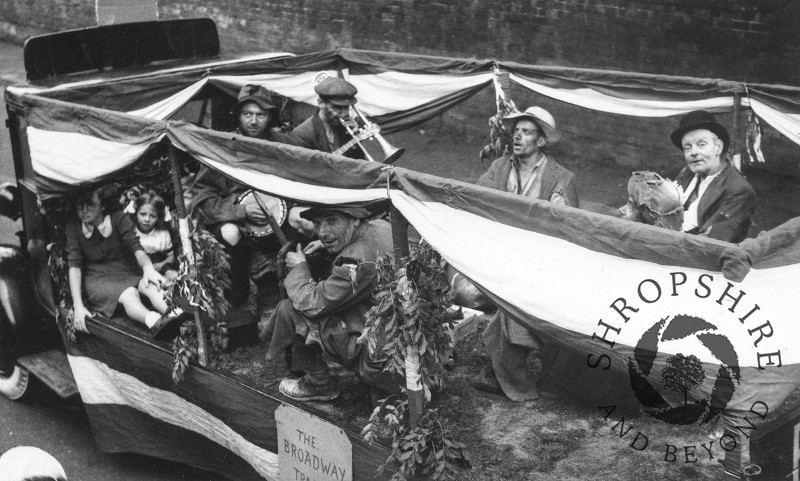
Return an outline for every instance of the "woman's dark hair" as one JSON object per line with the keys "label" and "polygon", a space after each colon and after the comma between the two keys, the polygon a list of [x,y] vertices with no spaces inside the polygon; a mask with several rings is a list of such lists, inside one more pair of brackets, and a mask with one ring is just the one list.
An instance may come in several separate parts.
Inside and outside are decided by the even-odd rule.
{"label": "woman's dark hair", "polygon": [[155,208],[158,218],[155,227],[158,231],[164,229],[165,209],[166,203],[162,197],[153,191],[148,191],[141,194],[134,202],[134,213],[137,214],[140,208],[145,205],[151,205]]}
{"label": "woman's dark hair", "polygon": [[121,205],[119,201],[118,189],[116,185],[108,184],[96,188],[79,192],[75,198],[77,206],[83,203],[91,203],[95,195],[96,195],[100,203],[103,215],[106,215],[121,209]]}

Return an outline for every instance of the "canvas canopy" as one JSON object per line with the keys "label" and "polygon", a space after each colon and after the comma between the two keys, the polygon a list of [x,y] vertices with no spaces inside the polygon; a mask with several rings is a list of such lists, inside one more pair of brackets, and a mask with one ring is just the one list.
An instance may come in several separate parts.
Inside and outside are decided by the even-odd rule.
{"label": "canvas canopy", "polygon": [[[796,143],[800,143],[800,89],[724,81],[526,65],[480,60],[439,58],[341,49],[331,52],[227,64],[199,71],[181,71],[111,82],[78,82],[53,88],[12,87],[7,95],[25,106],[31,158],[40,196],[45,197],[106,178],[136,162],[147,148],[165,139],[206,165],[256,189],[301,202],[339,204],[388,199],[448,262],[477,284],[521,324],[588,353],[605,354],[617,369],[628,370],[632,359],[637,359],[640,378],[678,353],[693,353],[711,372],[717,369],[730,386],[708,383],[701,388],[711,408],[745,414],[757,399],[778,406],[796,386],[800,369],[800,351],[796,346],[800,325],[794,320],[800,304],[792,289],[800,274],[800,218],[752,240],[735,245],[634,223],[565,206],[558,206],[452,180],[291,146],[241,137],[169,120],[169,116],[209,84],[233,94],[241,85],[256,83],[298,102],[315,103],[310,80],[320,71],[345,77],[359,88],[359,108],[389,132],[407,128],[439,114],[493,82],[493,66],[509,71],[511,81],[542,94],[588,108],[620,114],[653,117],[677,115],[696,109],[724,111],[733,109],[735,93],[762,118]],[[691,327],[677,318],[701,319]]]}

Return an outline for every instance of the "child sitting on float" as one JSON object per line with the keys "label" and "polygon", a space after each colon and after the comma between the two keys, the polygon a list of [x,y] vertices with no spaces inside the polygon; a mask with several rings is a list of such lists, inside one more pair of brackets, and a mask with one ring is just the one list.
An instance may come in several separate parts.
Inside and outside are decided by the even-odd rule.
{"label": "child sitting on float", "polygon": [[[77,330],[88,332],[85,320],[94,316],[87,307],[110,318],[121,304],[129,318],[147,326],[155,339],[167,339],[177,335],[183,317],[180,308],[167,313],[163,297],[158,289],[151,289],[144,294],[153,297],[151,302],[158,312],[151,310],[142,303],[138,286],[143,279],[145,285],[152,285],[159,288],[166,278],[154,268],[150,259],[141,246],[130,217],[121,211],[115,189],[111,186],[103,186],[79,195],[76,205],[77,218],[67,223],[66,230],[69,285],[73,302],[74,325]],[[84,304],[82,292],[85,291],[88,303]]]}
{"label": "child sitting on float", "polygon": [[[162,287],[166,288],[172,285],[178,276],[177,270],[178,266],[173,249],[172,234],[166,224],[166,204],[162,197],[151,190],[138,196],[133,204],[133,218],[136,230],[136,234],[143,249],[150,258],[154,268],[165,277],[166,281]],[[159,298],[156,286],[145,279],[141,279],[139,287],[140,292],[145,294],[158,311],[165,312],[168,308],[163,298]]]}

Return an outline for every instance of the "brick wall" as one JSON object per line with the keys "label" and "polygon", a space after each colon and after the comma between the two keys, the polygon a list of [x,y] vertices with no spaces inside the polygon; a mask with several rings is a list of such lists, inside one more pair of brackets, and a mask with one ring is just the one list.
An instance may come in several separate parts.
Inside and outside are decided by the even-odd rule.
{"label": "brick wall", "polygon": [[418,1],[412,0],[314,0],[272,1],[200,0],[184,1],[160,0],[161,18],[208,16],[218,21],[223,47],[229,51],[287,50],[298,53],[341,47],[347,47],[483,58],[487,57],[531,63],[628,70],[644,72],[794,84],[800,83],[800,35],[797,31],[800,7],[790,0],[579,0],[475,0],[468,2],[461,0]]}
{"label": "brick wall", "polygon": [[44,33],[92,26],[96,25],[95,0],[0,0],[0,39],[22,43],[27,37]]}
{"label": "brick wall", "polygon": [[[610,69],[800,85],[800,2],[788,0],[546,0],[430,0],[158,0],[159,19],[209,17],[217,21],[223,52],[282,51],[301,53],[343,47],[467,57],[492,58],[528,63]],[[550,110],[575,142],[561,147],[565,156],[634,168],[674,167],[675,153],[666,136],[676,123],[675,119],[642,119],[598,113],[546,99],[518,88],[511,94],[522,108],[536,102]],[[90,26],[95,23],[94,0],[0,0],[0,37],[12,28],[24,33]],[[488,91],[443,117],[444,128],[469,138],[485,138],[485,120],[492,113],[494,99]],[[797,148],[768,128],[764,148],[766,153],[780,156],[781,163],[796,171]],[[731,115],[721,118],[730,128]]]}

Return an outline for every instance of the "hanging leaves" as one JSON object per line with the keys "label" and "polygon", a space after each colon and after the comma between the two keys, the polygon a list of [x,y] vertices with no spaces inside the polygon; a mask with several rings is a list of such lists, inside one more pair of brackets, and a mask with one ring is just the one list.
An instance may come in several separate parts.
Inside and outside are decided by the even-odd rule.
{"label": "hanging leaves", "polygon": [[[357,342],[365,344],[371,353],[380,352],[385,372],[404,377],[408,352],[419,352],[420,377],[427,399],[431,393],[444,387],[443,361],[447,360],[452,342],[452,318],[447,311],[451,303],[451,290],[440,255],[426,243],[415,247],[407,258],[402,258],[398,267],[390,254],[376,260],[379,283],[373,294],[376,303],[366,314],[366,325]],[[469,464],[469,459],[463,445],[451,440],[449,431],[442,425],[435,410],[426,407],[416,427],[411,429],[408,418],[408,401],[397,398],[392,404],[386,400],[373,412],[369,423],[362,432],[364,439],[372,443],[380,437],[391,437],[394,449],[388,461],[395,460],[400,466],[393,479],[398,480],[421,474],[426,479],[442,480],[457,479],[453,464],[459,461]]]}
{"label": "hanging leaves", "polygon": [[452,439],[450,431],[444,426],[435,409],[426,409],[415,428],[411,428],[408,422],[408,401],[396,398],[390,403],[388,398],[373,410],[368,424],[362,431],[362,437],[371,444],[382,438],[391,438],[393,451],[389,459],[379,468],[379,472],[383,471],[387,463],[393,460],[399,464],[398,469],[392,477],[392,481],[404,480],[417,476],[437,481],[458,479],[455,465],[470,466],[470,457],[464,445]]}
{"label": "hanging leaves", "polygon": [[[195,255],[195,265],[189,264],[184,254],[179,255],[180,264],[178,277],[166,296],[169,307],[173,309],[178,299],[184,299],[191,306],[199,308],[202,314],[202,319],[222,319],[230,306],[223,293],[230,287],[229,273],[230,271],[229,256],[216,238],[209,232],[192,224],[190,237]],[[197,332],[193,321],[186,321],[182,327],[178,336],[173,343],[173,381],[179,384],[183,379],[184,373],[191,359],[197,358]],[[211,341],[211,357],[228,348],[228,329],[224,322],[217,322],[208,328]]]}

